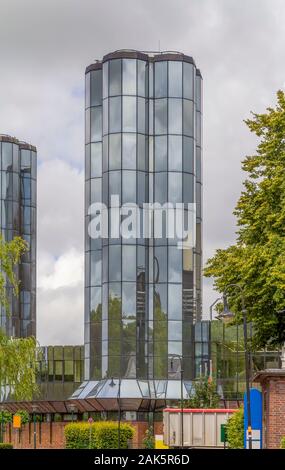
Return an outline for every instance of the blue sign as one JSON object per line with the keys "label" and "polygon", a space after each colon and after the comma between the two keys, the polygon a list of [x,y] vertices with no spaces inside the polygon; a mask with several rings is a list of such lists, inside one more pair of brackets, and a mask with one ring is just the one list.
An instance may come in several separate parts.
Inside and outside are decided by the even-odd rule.
{"label": "blue sign", "polygon": [[[252,447],[254,449],[262,449],[262,395],[260,391],[254,388],[250,390],[250,411],[251,411]],[[244,447],[249,449],[248,440],[248,424],[247,401],[247,395],[245,392],[244,397]]]}

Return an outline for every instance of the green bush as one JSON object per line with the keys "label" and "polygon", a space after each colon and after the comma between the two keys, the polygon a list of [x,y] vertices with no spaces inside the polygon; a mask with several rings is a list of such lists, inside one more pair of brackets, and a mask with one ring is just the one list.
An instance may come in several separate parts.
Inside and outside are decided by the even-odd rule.
{"label": "green bush", "polygon": [[0,443],[0,450],[3,449],[13,449],[13,445],[10,443]]}
{"label": "green bush", "polygon": [[228,447],[233,449],[237,449],[244,448],[244,412],[241,407],[236,413],[235,411],[228,420],[227,425],[227,431]]}
{"label": "green bush", "polygon": [[25,410],[16,410],[18,411],[14,414],[20,416],[21,418],[21,424],[23,425],[29,422],[30,421],[30,417],[29,413]]}
{"label": "green bush", "polygon": [[0,412],[0,423],[7,424],[7,423],[11,423],[12,421],[12,414],[9,412],[5,410],[4,410]]}
{"label": "green bush", "polygon": [[280,448],[283,449],[285,449],[285,435],[283,438],[282,436]]}
{"label": "green bush", "polygon": [[146,430],[145,435],[143,440],[143,444],[145,449],[154,449],[155,447],[155,440],[154,436],[153,427],[151,427]]}
{"label": "green bush", "polygon": [[[64,432],[66,443],[66,448],[71,449],[85,449],[89,448],[96,449],[114,449],[118,448],[118,423],[110,421],[101,421],[90,424],[88,423],[71,423],[65,426]],[[134,428],[128,424],[122,423],[120,426],[120,448],[128,448],[128,440],[133,438],[134,432]]]}

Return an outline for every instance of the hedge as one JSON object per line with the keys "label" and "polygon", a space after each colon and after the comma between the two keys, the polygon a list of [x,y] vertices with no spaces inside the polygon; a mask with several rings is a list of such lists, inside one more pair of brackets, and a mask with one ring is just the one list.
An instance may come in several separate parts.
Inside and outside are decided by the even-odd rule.
{"label": "hedge", "polygon": [[285,449],[285,435],[283,438],[282,436],[280,448],[283,449]]}
{"label": "hedge", "polygon": [[3,449],[13,449],[13,445],[10,443],[0,443],[0,450]]}
{"label": "hedge", "polygon": [[[118,448],[118,422],[106,421],[99,421],[91,424],[87,423],[71,423],[65,426],[64,430],[65,440],[66,442],[65,447],[68,449],[85,449],[89,448],[96,449],[114,449]],[[120,428],[120,448],[128,448],[128,440],[132,439],[134,434],[134,429],[130,424],[121,423]]]}
{"label": "hedge", "polygon": [[227,425],[227,431],[228,447],[230,448],[237,449],[244,448],[244,412],[242,408],[232,414],[228,420]]}

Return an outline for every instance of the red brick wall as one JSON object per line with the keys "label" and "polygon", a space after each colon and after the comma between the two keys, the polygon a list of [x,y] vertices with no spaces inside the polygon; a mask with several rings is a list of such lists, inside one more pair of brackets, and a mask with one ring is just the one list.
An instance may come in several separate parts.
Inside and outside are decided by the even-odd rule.
{"label": "red brick wall", "polygon": [[[45,422],[43,423],[36,423],[36,442],[37,448],[41,448],[50,449],[55,448],[60,449],[65,447],[64,430],[64,426],[68,423],[64,422],[57,422],[49,423]],[[34,448],[33,422],[28,425],[23,425],[20,434],[20,440],[19,437],[19,431],[9,426],[4,435],[5,442],[11,442],[15,448],[20,449]],[[148,426],[148,422],[129,422],[135,429],[135,433],[132,445],[133,448],[141,448],[143,439]],[[163,434],[163,422],[158,422],[154,424],[155,434]]]}
{"label": "red brick wall", "polygon": [[271,449],[276,449],[280,448],[281,439],[285,434],[285,377],[268,377],[263,384],[263,397],[264,403],[263,426],[263,435],[264,447]]}

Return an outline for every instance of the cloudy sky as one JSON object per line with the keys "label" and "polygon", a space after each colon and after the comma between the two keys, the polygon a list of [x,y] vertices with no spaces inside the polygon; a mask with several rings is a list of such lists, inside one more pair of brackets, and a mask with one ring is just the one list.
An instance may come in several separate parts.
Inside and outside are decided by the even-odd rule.
{"label": "cloudy sky", "polygon": [[[259,112],[275,102],[275,90],[285,87],[285,0],[105,0],[1,0],[0,11],[0,133],[7,133],[38,146],[38,337],[41,344],[74,344],[83,342],[83,232],[84,80],[85,67],[108,52],[123,48],[146,50],[166,50],[177,50],[193,56],[203,75],[204,81],[204,261],[219,247],[226,247],[235,240],[235,222],[232,211],[239,195],[243,176],[240,170],[240,163],[243,157],[253,151],[256,141],[249,133],[243,122],[251,110]],[[209,305],[216,297],[208,280],[204,284],[204,317],[208,316]]]}

